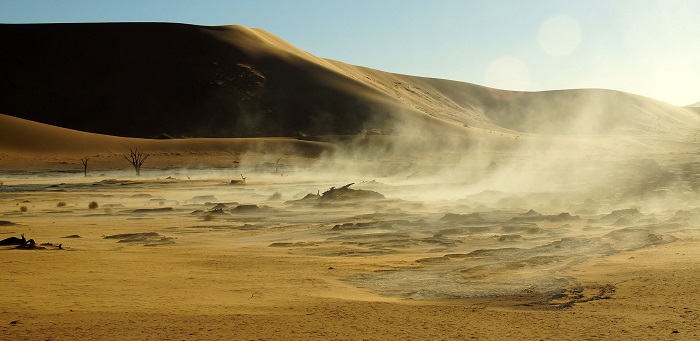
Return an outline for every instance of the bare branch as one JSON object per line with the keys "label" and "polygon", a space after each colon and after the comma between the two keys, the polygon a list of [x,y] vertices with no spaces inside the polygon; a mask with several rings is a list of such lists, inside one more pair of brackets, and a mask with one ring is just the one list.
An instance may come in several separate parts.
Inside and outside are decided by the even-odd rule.
{"label": "bare branch", "polygon": [[135,170],[138,176],[139,174],[140,176],[140,171],[141,167],[145,161],[150,155],[138,150],[138,148],[134,148],[136,149],[130,149],[130,154],[128,155],[123,155],[124,158],[131,163]]}

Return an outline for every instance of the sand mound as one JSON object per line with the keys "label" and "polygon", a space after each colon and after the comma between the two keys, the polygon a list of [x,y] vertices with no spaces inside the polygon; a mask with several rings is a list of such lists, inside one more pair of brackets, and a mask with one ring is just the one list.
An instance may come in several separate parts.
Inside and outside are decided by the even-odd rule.
{"label": "sand mound", "polygon": [[0,114],[0,152],[11,153],[23,152],[42,153],[50,153],[54,155],[68,154],[78,158],[90,153],[111,153],[124,154],[136,146],[150,153],[205,152],[221,152],[226,153],[241,152],[260,152],[281,153],[306,156],[317,156],[331,147],[328,143],[278,138],[223,138],[219,139],[203,138],[168,140],[160,140],[118,137],[89,133],[57,127],[10,116]]}
{"label": "sand mound", "polygon": [[162,207],[162,208],[142,209],[136,209],[131,212],[134,213],[139,214],[152,213],[165,213],[172,212],[174,208],[170,207]]}
{"label": "sand mound", "polygon": [[137,243],[144,244],[144,246],[151,246],[169,244],[175,243],[174,242],[173,238],[161,236],[161,235],[155,232],[144,232],[140,233],[130,233],[113,235],[105,236],[104,239],[118,239],[118,243]]}

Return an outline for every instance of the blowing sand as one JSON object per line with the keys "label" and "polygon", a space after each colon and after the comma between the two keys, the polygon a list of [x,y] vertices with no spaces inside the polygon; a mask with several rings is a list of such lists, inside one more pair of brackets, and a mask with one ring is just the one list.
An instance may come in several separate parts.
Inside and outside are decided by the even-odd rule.
{"label": "blowing sand", "polygon": [[[277,155],[253,154],[240,158],[240,163],[191,169],[150,167],[138,178],[117,155],[84,177],[78,161],[62,164],[37,155],[22,168],[22,158],[6,151],[4,162],[17,166],[6,170],[0,190],[0,238],[23,235],[43,245],[44,250],[19,250],[11,246],[2,246],[3,270],[0,274],[0,334],[6,339],[570,339],[698,339],[700,271],[697,224],[700,212],[693,201],[687,201],[678,188],[696,185],[695,178],[671,184],[661,181],[666,173],[694,169],[693,154],[675,154],[672,163],[659,156],[658,172],[637,172],[652,189],[636,187],[635,176],[604,189],[561,192],[555,186],[537,191],[481,191],[469,183],[413,182],[402,176],[365,178],[355,172],[332,176],[319,172],[319,160],[291,155],[276,163]],[[181,164],[187,157],[156,153],[151,161]],[[616,161],[614,169],[624,173],[637,158]],[[218,152],[202,152],[200,162],[218,159]],[[657,201],[663,191],[672,191],[676,200]],[[450,198],[434,196],[450,188],[460,194]],[[243,173],[246,184],[231,185]],[[401,159],[385,161],[385,168]]]}

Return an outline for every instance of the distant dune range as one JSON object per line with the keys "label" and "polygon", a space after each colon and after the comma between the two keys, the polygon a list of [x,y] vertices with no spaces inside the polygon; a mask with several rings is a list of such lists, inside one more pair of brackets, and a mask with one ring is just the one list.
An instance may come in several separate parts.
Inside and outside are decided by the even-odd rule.
{"label": "distant dune range", "polygon": [[[626,135],[695,141],[695,130],[700,124],[697,108],[675,106],[656,100],[617,91],[593,89],[534,92],[513,92],[453,81],[394,74],[316,57],[263,30],[236,26],[212,27],[164,23],[98,23],[94,24],[0,24],[0,114],[84,132],[123,137],[147,138],[165,134],[175,137],[217,138],[282,137],[309,139],[320,136],[368,135],[401,135],[468,136],[493,131],[509,134]],[[2,116],[0,122],[8,129],[10,123],[25,126],[25,138],[30,135],[27,124]],[[7,147],[8,133],[4,131],[0,142]],[[64,136],[79,136],[72,132]]]}

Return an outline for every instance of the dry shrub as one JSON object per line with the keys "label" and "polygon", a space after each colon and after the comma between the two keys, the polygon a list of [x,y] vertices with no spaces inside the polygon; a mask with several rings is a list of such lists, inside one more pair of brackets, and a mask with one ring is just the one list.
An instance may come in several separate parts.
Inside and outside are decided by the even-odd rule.
{"label": "dry shrub", "polygon": [[98,203],[95,201],[93,201],[89,203],[88,208],[91,209],[95,209],[99,207]]}
{"label": "dry shrub", "polygon": [[65,207],[67,204],[64,202],[58,202],[56,206],[59,207]]}
{"label": "dry shrub", "polygon": [[22,206],[18,209],[22,212],[27,212],[28,210],[27,206]]}

